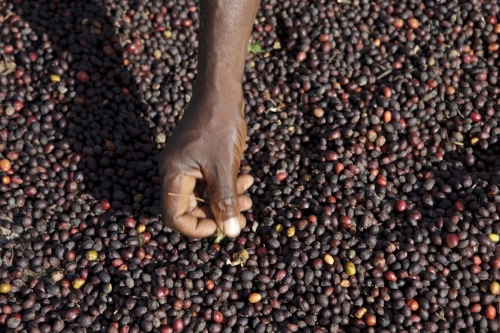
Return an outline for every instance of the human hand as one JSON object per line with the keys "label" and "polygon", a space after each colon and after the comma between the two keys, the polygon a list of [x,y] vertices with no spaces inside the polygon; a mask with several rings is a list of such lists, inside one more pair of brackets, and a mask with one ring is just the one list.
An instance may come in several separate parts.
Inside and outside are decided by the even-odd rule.
{"label": "human hand", "polygon": [[[245,146],[247,127],[244,121],[242,98],[236,103],[233,98],[193,98],[159,158],[159,167],[162,187],[161,200],[162,219],[166,225],[189,237],[202,238],[214,235],[218,226],[227,237],[237,237],[247,221],[240,212],[251,208],[252,200],[243,194],[253,183],[253,177],[249,175],[238,175],[241,158]],[[210,202],[201,204],[195,199],[203,196],[206,187]]]}

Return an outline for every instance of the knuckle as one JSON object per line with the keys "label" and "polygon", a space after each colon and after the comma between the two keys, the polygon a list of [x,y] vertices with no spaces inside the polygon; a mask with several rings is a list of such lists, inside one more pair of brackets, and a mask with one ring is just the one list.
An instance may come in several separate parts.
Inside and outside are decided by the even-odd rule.
{"label": "knuckle", "polygon": [[213,201],[212,206],[214,208],[220,212],[224,214],[229,214],[234,213],[235,209],[237,205],[237,197],[235,196],[230,196],[222,198]]}

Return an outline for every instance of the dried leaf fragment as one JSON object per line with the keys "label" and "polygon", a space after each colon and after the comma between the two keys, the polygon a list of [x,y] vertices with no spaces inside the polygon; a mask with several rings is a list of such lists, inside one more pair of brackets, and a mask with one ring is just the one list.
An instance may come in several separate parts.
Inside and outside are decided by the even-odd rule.
{"label": "dried leaf fragment", "polygon": [[218,227],[217,228],[217,236],[214,242],[214,244],[219,244],[225,237],[225,235],[222,230]]}
{"label": "dried leaf fragment", "polygon": [[244,264],[249,257],[248,251],[245,249],[242,250],[237,252],[236,252],[233,254],[231,259],[227,259],[226,264],[228,264],[232,266],[240,265],[243,267]]}
{"label": "dried leaf fragment", "polygon": [[0,75],[4,75],[6,76],[16,71],[16,66],[15,62],[10,59],[9,57],[3,56],[0,60]]}

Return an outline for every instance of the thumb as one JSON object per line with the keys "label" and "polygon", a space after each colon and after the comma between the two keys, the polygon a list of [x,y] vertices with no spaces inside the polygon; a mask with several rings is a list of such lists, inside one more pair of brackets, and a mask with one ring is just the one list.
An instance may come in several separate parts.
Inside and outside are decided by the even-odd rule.
{"label": "thumb", "polygon": [[205,176],[210,194],[210,199],[209,201],[214,218],[218,226],[226,236],[232,238],[237,237],[240,233],[245,221],[243,216],[240,214],[238,205],[237,182],[237,172],[221,172],[221,170],[217,170],[214,172]]}

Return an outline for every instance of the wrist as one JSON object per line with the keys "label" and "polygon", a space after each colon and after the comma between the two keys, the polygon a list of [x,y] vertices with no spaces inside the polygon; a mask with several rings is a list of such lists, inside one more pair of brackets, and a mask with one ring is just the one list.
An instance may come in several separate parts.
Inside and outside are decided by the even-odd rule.
{"label": "wrist", "polygon": [[242,95],[243,72],[236,74],[227,70],[217,71],[219,70],[210,69],[212,70],[205,70],[199,71],[195,80],[194,89],[193,94],[200,94],[208,92],[217,95],[227,95],[234,96],[235,94]]}
{"label": "wrist", "polygon": [[234,80],[230,78],[214,78],[206,79],[198,77],[195,84],[192,97],[188,108],[197,110],[202,109],[209,110],[220,113],[236,113],[240,114],[242,111],[243,90],[241,80]]}
{"label": "wrist", "polygon": [[233,52],[229,52],[229,54],[220,55],[216,50],[212,50],[210,54],[204,54],[208,52],[202,52],[198,55],[197,72],[197,76],[209,79],[209,78],[216,77],[242,81],[242,77],[244,72],[244,67],[246,59],[246,51],[241,54]]}

